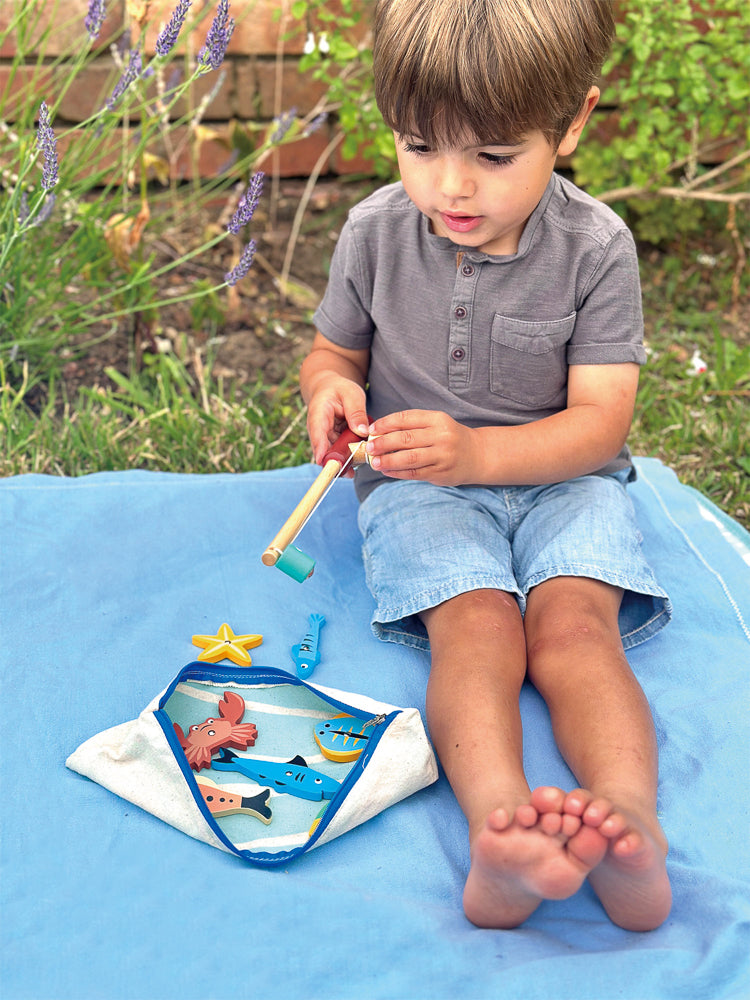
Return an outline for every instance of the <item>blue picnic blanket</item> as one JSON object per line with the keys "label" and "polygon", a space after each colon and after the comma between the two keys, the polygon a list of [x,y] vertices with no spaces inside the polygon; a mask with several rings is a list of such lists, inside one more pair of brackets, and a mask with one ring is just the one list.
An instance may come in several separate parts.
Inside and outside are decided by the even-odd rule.
{"label": "blue picnic blanket", "polygon": [[[660,813],[669,841],[674,910],[663,928],[644,935],[613,927],[587,885],[569,901],[543,904],[524,926],[512,931],[477,930],[462,916],[461,893],[468,866],[466,824],[444,777],[345,835],[275,870],[259,869],[186,835],[64,766],[67,756],[91,735],[135,717],[197,653],[192,634],[214,634],[225,621],[238,633],[262,633],[263,643],[250,651],[254,664],[294,671],[290,648],[304,636],[311,612],[326,615],[313,682],[423,711],[429,660],[424,653],[375,640],[368,629],[372,603],[364,581],[352,483],[338,481],[300,536],[299,546],[318,561],[313,577],[302,585],[260,563],[261,552],[317,474],[312,465],[264,473],[198,476],[129,471],[65,479],[31,474],[0,481],[0,677],[3,719],[0,774],[3,799],[0,883],[0,996],[5,1000],[206,1000],[424,998],[556,1000],[744,998],[750,995],[748,704],[750,668],[750,535],[655,460],[641,458],[632,492],[649,560],[675,605],[670,627],[628,655],[653,708],[661,754]],[[521,694],[529,782],[570,786],[572,779],[554,747],[546,707],[528,685]]]}

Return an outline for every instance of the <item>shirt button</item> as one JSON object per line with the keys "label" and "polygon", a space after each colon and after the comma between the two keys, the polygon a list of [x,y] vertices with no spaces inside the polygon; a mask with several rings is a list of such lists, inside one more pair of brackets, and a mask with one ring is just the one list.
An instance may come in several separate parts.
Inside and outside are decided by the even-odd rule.
{"label": "shirt button", "polygon": [[467,316],[467,312],[466,308],[462,306],[455,307],[454,313],[455,317],[459,319],[463,319]]}
{"label": "shirt button", "polygon": [[456,348],[451,352],[451,356],[454,361],[461,361],[465,358],[465,353],[464,349],[460,348]]}
{"label": "shirt button", "polygon": [[467,263],[462,266],[462,274],[468,277],[474,275],[474,267],[470,264]]}

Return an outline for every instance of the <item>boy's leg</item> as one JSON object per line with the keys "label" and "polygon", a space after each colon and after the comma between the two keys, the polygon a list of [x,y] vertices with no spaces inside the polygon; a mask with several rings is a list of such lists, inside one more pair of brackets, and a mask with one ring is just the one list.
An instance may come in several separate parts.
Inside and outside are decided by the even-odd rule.
{"label": "boy's leg", "polygon": [[579,817],[590,831],[596,831],[608,843],[605,857],[588,878],[613,921],[630,930],[646,930],[660,925],[668,914],[672,898],[665,866],[667,844],[656,815],[657,747],[649,705],[626,660],[616,623],[622,592],[595,580],[559,576],[540,585],[529,593],[525,622],[529,678],[547,701],[558,747],[583,788],[567,794],[558,789],[537,789],[530,800],[540,815],[548,815],[547,824],[554,824],[553,815]]}
{"label": "boy's leg", "polygon": [[522,617],[514,596],[497,591],[479,590],[460,595],[422,613],[430,638],[431,668],[427,691],[427,719],[431,737],[449,781],[469,823],[471,839],[494,809],[505,808],[511,819],[518,805],[528,801],[530,791],[523,771],[522,738],[519,697],[526,671],[526,656]]}
{"label": "boy's leg", "polygon": [[483,590],[463,594],[421,614],[431,639],[432,663],[427,695],[427,714],[431,738],[449,780],[468,821],[471,852],[471,867],[464,894],[466,916],[480,926],[513,927],[523,922],[544,898],[564,898],[575,892],[606,850],[606,840],[588,827],[571,811],[563,818],[561,808],[537,811],[530,803],[530,792],[523,770],[519,693],[526,671],[526,644],[521,616],[514,598],[499,591]]}

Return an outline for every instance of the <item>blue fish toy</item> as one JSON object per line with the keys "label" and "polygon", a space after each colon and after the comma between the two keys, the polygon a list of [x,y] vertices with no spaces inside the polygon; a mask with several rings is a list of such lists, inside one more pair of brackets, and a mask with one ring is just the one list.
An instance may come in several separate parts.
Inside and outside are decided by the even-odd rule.
{"label": "blue fish toy", "polygon": [[301,643],[294,645],[291,650],[291,654],[296,666],[297,676],[303,680],[308,679],[320,661],[319,643],[321,627],[325,624],[325,617],[321,614],[310,614],[309,619],[309,629]]}
{"label": "blue fish toy", "polygon": [[313,801],[332,798],[341,786],[336,779],[310,768],[304,758],[298,755],[286,763],[249,757],[241,757],[230,750],[222,748],[218,757],[212,760],[212,769],[241,773],[260,784],[278,791]]}

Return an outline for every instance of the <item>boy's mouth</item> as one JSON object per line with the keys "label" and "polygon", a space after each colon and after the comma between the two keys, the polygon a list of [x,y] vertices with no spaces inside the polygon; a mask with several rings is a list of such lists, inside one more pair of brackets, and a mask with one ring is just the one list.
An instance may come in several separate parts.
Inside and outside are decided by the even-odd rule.
{"label": "boy's mouth", "polygon": [[440,212],[441,218],[448,229],[455,232],[467,232],[472,230],[478,226],[482,221],[482,217],[454,213]]}

